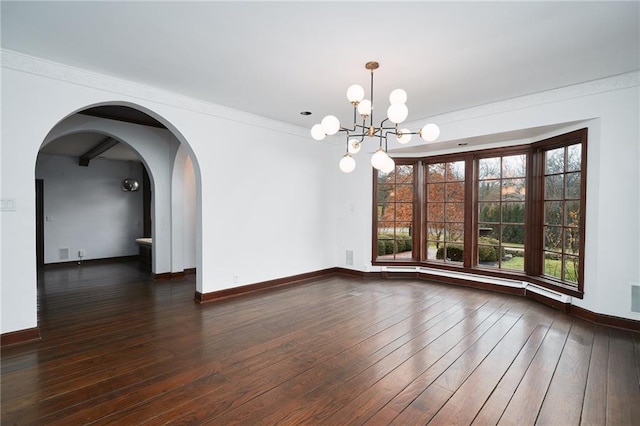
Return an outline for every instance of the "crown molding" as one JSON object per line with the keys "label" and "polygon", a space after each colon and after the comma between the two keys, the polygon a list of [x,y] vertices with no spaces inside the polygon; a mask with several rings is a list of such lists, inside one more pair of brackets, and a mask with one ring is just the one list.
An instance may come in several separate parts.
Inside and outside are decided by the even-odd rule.
{"label": "crown molding", "polygon": [[0,65],[4,68],[55,80],[66,83],[123,96],[129,99],[134,99],[146,101],[243,124],[311,139],[308,129],[224,106],[203,101],[161,89],[78,68],[5,49],[0,49]]}
{"label": "crown molding", "polygon": [[509,99],[442,114],[422,119],[406,124],[410,127],[426,121],[431,121],[442,125],[499,114],[511,111],[520,110],[533,107],[615,91],[627,89],[640,86],[640,69],[635,71],[553,89]]}

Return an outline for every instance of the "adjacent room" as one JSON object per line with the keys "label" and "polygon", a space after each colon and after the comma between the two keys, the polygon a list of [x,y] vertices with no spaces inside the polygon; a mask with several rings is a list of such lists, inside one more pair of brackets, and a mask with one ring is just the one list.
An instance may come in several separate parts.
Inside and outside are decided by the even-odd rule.
{"label": "adjacent room", "polygon": [[225,2],[82,2],[1,0],[0,4],[2,72],[1,205],[1,412],[3,424],[406,424],[632,425],[640,418],[640,3],[636,1],[498,2]]}

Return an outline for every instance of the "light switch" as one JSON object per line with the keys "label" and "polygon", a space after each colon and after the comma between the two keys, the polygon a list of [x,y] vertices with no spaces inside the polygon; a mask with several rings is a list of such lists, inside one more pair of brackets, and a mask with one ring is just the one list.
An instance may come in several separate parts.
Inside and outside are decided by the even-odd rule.
{"label": "light switch", "polygon": [[16,200],[14,199],[1,199],[0,202],[0,211],[15,211],[16,209]]}

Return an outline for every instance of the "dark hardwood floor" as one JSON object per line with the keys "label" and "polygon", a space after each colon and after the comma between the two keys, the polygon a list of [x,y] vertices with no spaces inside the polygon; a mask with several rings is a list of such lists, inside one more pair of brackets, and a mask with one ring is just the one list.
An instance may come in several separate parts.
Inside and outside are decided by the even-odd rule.
{"label": "dark hardwood floor", "polygon": [[81,424],[112,424],[116,425],[177,423],[229,425],[286,424],[371,425],[453,424],[640,425],[640,334],[590,324],[524,298],[465,288],[407,280],[362,281],[347,277],[333,277],[203,305],[194,304],[194,278],[152,282],[132,263],[49,269],[40,277],[39,294],[41,341],[2,348],[2,424],[72,425]]}

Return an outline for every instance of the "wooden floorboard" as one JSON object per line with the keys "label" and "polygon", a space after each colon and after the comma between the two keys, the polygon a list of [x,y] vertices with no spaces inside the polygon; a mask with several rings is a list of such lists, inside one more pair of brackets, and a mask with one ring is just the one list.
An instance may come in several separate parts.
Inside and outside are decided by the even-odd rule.
{"label": "wooden floorboard", "polygon": [[336,276],[202,305],[193,302],[194,276],[154,282],[133,263],[109,265],[83,265],[48,269],[39,274],[38,299],[41,340],[2,348],[1,403],[2,425],[109,424],[113,425],[182,423],[222,425],[297,424],[355,425],[416,424],[451,425],[535,424],[548,425],[640,425],[640,334],[591,324],[524,298],[474,289],[412,280],[366,280]]}

